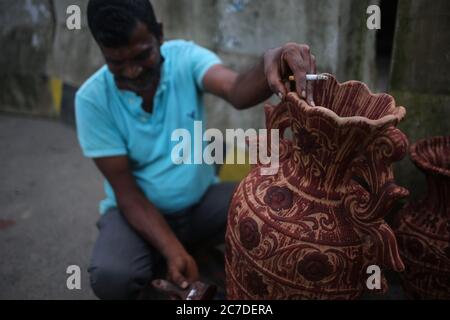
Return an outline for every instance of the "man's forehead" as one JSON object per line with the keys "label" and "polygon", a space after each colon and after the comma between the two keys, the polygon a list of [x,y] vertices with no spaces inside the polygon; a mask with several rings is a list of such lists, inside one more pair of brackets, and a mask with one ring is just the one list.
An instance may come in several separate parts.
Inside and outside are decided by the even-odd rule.
{"label": "man's forehead", "polygon": [[147,26],[140,22],[136,26],[134,30],[130,39],[129,44],[121,47],[114,48],[110,48],[103,46],[100,46],[104,54],[113,59],[119,59],[130,55],[134,55],[140,52],[148,49],[155,45],[155,36],[149,32]]}
{"label": "man's forehead", "polygon": [[140,53],[141,52],[153,47],[154,44],[150,42],[151,43],[147,42],[148,43],[141,43],[131,44],[123,47],[113,48],[102,47],[102,50],[105,56],[112,59],[120,59],[125,58],[129,56],[133,56]]}

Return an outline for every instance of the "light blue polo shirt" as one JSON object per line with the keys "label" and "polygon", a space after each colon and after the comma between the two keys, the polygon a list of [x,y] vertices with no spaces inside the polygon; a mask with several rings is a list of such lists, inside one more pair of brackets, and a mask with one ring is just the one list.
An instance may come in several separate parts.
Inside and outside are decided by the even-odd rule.
{"label": "light blue polo shirt", "polygon": [[[78,139],[84,155],[89,158],[128,155],[132,166],[132,172],[139,186],[149,200],[164,214],[170,214],[188,207],[198,202],[211,184],[218,182],[215,172],[214,166],[205,164],[175,164],[171,158],[172,148],[181,141],[171,141],[172,131],[183,128],[189,131],[194,142],[194,121],[204,121],[202,96],[203,90],[203,78],[208,68],[222,62],[214,53],[191,42],[180,40],[172,40],[164,43],[161,47],[161,53],[165,60],[163,64],[160,82],[154,100],[152,113],[145,112],[141,107],[142,99],[132,92],[118,89],[108,68],[104,66],[88,79],[76,93],[76,119]],[[100,204],[100,213],[103,214],[109,209],[117,206],[113,190],[106,180],[104,186],[106,197]]]}

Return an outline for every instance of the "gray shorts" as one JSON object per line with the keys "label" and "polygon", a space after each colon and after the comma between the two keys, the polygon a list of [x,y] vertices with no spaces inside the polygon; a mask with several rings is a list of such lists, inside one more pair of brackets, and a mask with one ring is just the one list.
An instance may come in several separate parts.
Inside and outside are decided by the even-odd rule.
{"label": "gray shorts", "polygon": [[[105,213],[97,223],[99,234],[94,247],[89,269],[91,286],[95,294],[101,299],[135,299],[150,283],[152,279],[165,273],[165,262],[160,253],[141,237],[128,223],[118,209],[114,208]],[[188,249],[201,246],[213,246],[223,243],[226,226],[227,215],[232,194],[237,185],[236,183],[219,183],[211,186],[202,198],[199,203],[187,209],[165,217],[168,223],[178,238]]]}

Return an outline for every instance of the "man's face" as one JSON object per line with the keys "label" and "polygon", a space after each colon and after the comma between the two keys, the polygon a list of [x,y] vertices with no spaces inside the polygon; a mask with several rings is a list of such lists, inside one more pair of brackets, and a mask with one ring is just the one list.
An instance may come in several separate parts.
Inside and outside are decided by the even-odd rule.
{"label": "man's face", "polygon": [[108,48],[100,45],[103,54],[109,69],[114,76],[117,87],[122,90],[128,90],[136,92],[141,92],[147,90],[159,80],[163,59],[160,53],[160,47],[162,43],[162,39],[158,39],[150,32],[145,24],[139,22],[136,26],[132,34],[129,44],[125,46],[116,48]]}

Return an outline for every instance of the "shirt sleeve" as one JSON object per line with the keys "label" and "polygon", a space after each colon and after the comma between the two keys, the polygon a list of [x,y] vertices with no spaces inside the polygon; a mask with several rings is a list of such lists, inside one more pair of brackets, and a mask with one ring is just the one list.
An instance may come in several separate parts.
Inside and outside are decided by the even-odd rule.
{"label": "shirt sleeve", "polygon": [[192,45],[190,57],[191,67],[197,86],[203,91],[204,89],[203,83],[203,79],[207,71],[214,65],[218,64],[222,64],[221,59],[213,52],[194,43]]}
{"label": "shirt sleeve", "polygon": [[93,158],[126,155],[127,153],[126,144],[112,118],[111,114],[104,108],[77,94],[75,100],[75,112],[76,118],[77,134],[80,145],[84,155],[89,158]]}

